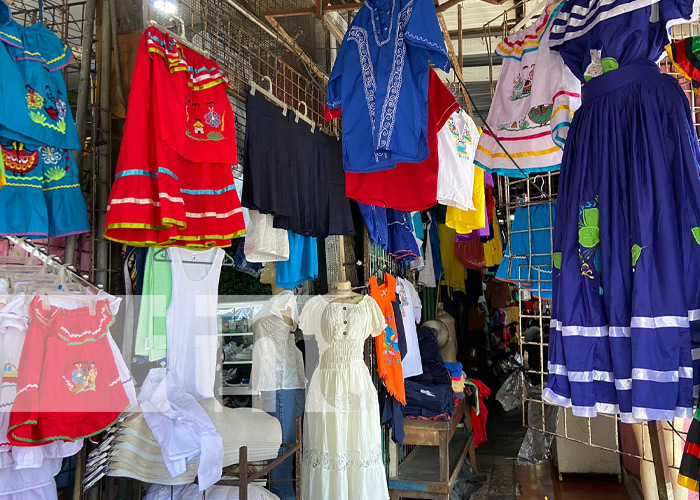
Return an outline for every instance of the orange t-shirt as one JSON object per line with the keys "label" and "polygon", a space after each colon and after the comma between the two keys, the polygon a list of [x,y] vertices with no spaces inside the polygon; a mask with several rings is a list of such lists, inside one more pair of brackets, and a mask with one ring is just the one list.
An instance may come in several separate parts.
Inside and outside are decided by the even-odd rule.
{"label": "orange t-shirt", "polygon": [[375,344],[377,356],[377,368],[379,376],[383,379],[390,395],[402,404],[406,405],[405,389],[398,340],[397,328],[392,303],[396,298],[396,279],[386,272],[383,286],[379,286],[375,276],[370,277],[370,296],[375,299],[384,315],[387,326],[383,334],[378,335],[375,339]]}

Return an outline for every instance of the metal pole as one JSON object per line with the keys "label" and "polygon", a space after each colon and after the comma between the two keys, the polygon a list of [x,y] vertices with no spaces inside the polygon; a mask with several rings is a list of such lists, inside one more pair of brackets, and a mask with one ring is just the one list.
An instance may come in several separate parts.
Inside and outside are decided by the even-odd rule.
{"label": "metal pole", "polygon": [[[80,154],[75,154],[80,179],[81,175],[83,165],[86,122],[86,119],[89,107],[90,85],[90,74],[92,59],[92,47],[94,36],[95,0],[87,0],[85,4],[82,39],[81,62],[79,77],[78,95],[76,113],[76,125],[81,147]],[[75,265],[75,258],[76,236],[67,236],[65,244],[64,262],[68,265]]]}
{"label": "metal pole", "polygon": [[100,40],[101,45],[100,68],[100,138],[96,204],[96,254],[95,259],[96,264],[95,282],[108,290],[109,241],[104,238],[104,230],[111,175],[111,38],[110,5],[109,0],[102,0],[102,28]]}

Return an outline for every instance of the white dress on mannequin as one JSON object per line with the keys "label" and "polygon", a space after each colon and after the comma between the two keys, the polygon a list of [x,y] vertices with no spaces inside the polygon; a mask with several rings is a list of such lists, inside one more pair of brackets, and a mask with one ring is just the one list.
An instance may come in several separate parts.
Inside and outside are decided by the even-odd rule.
{"label": "white dress on mannequin", "polygon": [[329,297],[319,296],[310,300],[303,309],[299,324],[306,335],[315,335],[319,349],[320,361],[318,369],[313,373],[307,394],[303,439],[304,443],[302,495],[305,500],[385,500],[389,498],[384,466],[382,459],[380,417],[376,389],[363,358],[365,341],[370,335],[374,337],[382,333],[386,327],[384,316],[374,299],[367,295],[357,304],[331,301]]}

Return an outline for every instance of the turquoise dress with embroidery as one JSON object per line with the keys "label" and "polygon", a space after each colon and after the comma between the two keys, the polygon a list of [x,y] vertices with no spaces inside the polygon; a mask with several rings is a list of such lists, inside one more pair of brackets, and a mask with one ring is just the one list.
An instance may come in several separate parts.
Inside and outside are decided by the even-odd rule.
{"label": "turquoise dress with embroidery", "polygon": [[41,23],[26,28],[10,18],[8,4],[1,2],[0,10],[0,86],[3,90],[0,100],[0,149],[6,173],[5,186],[0,189],[0,234],[34,237],[62,236],[87,232],[89,228],[85,203],[81,190],[74,152],[82,150],[68,99],[68,91],[61,71],[74,57],[67,45]]}

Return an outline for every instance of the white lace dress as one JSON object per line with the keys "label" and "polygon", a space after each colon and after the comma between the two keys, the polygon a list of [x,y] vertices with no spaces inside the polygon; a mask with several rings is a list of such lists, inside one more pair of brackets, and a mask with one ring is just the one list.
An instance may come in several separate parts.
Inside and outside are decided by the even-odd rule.
{"label": "white lace dress", "polygon": [[363,358],[365,340],[370,336],[378,336],[386,327],[384,317],[377,303],[367,295],[357,304],[334,302],[329,297],[319,296],[310,300],[303,309],[300,320],[300,326],[306,335],[315,335],[319,348],[319,365],[312,376],[307,395],[304,428],[303,480],[302,487],[304,500],[385,500],[389,498],[384,465],[382,459],[380,419],[377,393]]}

